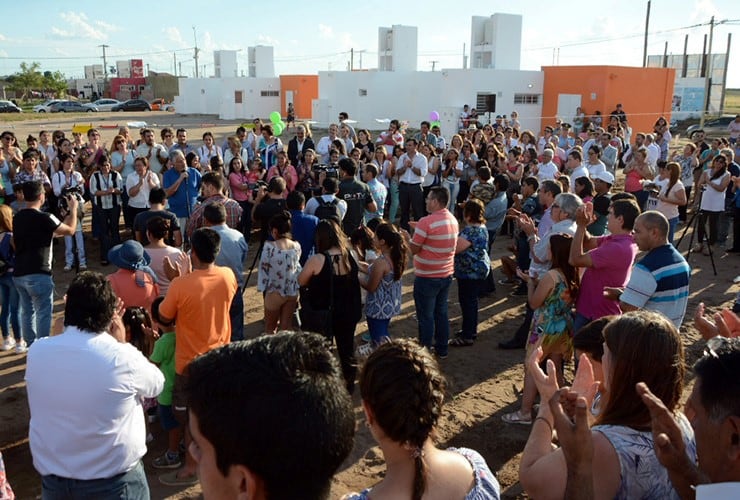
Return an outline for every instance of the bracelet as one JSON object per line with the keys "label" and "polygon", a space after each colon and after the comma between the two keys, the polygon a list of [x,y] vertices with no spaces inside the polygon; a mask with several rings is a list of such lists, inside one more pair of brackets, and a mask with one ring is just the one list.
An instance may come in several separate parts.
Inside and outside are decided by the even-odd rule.
{"label": "bracelet", "polygon": [[553,427],[552,424],[550,424],[549,420],[543,416],[537,416],[534,421],[534,422],[538,422],[536,421],[540,420],[546,423],[550,430],[551,435],[553,431]]}

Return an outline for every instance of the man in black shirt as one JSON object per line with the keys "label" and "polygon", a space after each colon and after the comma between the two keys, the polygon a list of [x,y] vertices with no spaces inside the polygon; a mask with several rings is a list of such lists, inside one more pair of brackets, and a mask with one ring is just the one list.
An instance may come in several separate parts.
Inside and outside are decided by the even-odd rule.
{"label": "man in black shirt", "polygon": [[355,177],[357,170],[357,165],[353,159],[349,158],[342,158],[338,164],[342,181],[339,183],[339,190],[338,197],[346,202],[347,206],[347,211],[342,221],[342,226],[345,234],[349,235],[362,224],[365,210],[372,212],[377,212],[377,206],[372,195],[370,188],[364,182],[358,181]]}
{"label": "man in black shirt", "polygon": [[178,247],[182,246],[182,234],[177,216],[173,213],[165,209],[166,194],[163,188],[158,187],[152,189],[149,194],[149,209],[136,215],[133,224],[135,239],[145,246],[149,244],[146,232],[147,224],[149,220],[155,217],[161,217],[169,222],[169,229],[167,237],[165,241],[168,245]]}
{"label": "man in black shirt", "polygon": [[269,236],[268,224],[270,219],[275,215],[287,209],[283,193],[286,189],[286,181],[280,177],[273,177],[270,181],[266,190],[263,185],[259,189],[252,212],[252,217],[253,221],[260,224],[261,230],[261,242],[264,242]]}
{"label": "man in black shirt", "polygon": [[19,293],[20,304],[24,311],[22,330],[28,348],[36,338],[47,337],[51,331],[54,284],[52,278],[52,243],[54,236],[71,236],[76,233],[78,201],[73,195],[67,196],[69,211],[63,222],[52,214],[40,211],[46,199],[44,188],[40,181],[28,181],[21,186],[27,207],[18,212],[13,219],[16,260],[13,276],[14,283]]}

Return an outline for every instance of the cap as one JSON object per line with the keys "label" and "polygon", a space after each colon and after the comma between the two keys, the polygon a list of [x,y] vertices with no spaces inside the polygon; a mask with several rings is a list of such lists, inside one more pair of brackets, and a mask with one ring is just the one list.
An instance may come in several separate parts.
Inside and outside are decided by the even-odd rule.
{"label": "cap", "polygon": [[605,171],[598,173],[595,177],[595,179],[601,180],[601,181],[611,185],[615,184],[614,183],[615,178],[614,177],[611,173],[607,171]]}

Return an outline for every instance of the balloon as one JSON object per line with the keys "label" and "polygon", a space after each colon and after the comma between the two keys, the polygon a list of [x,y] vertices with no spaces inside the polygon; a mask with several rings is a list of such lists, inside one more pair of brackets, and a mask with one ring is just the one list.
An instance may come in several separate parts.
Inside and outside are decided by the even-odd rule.
{"label": "balloon", "polygon": [[276,111],[274,111],[270,113],[270,119],[273,124],[276,124],[280,122],[282,117],[281,116],[280,112]]}
{"label": "balloon", "polygon": [[432,128],[436,126],[441,128],[441,124],[440,121],[432,121],[430,125],[431,125]]}
{"label": "balloon", "polygon": [[276,122],[278,123],[273,123],[273,132],[275,136],[280,136],[283,131],[284,128],[280,122]]}
{"label": "balloon", "polygon": [[430,114],[430,121],[438,121],[440,118],[440,116],[438,112],[436,111],[432,111]]}

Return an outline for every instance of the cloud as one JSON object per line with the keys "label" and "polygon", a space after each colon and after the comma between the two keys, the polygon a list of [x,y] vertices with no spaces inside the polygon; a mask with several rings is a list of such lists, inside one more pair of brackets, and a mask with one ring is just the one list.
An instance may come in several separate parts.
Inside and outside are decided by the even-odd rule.
{"label": "cloud", "polygon": [[0,57],[8,57],[8,53],[4,50],[0,49]]}
{"label": "cloud", "polygon": [[319,34],[320,38],[325,39],[333,39],[334,35],[333,28],[329,26],[320,23],[318,27],[319,31]]}
{"label": "cloud", "polygon": [[[54,26],[51,27],[51,37],[59,39],[88,39],[101,41],[108,39],[107,32],[111,30],[106,28],[100,29],[100,22],[89,23],[86,14],[79,12],[69,12],[60,12],[59,17],[63,22],[64,29]],[[107,26],[111,26],[106,23],[102,23]],[[96,28],[93,24],[98,26]]]}
{"label": "cloud", "polygon": [[690,21],[708,22],[713,15],[717,21],[719,19],[720,13],[712,0],[696,0],[693,10],[690,16]]}
{"label": "cloud", "polygon": [[7,41],[7,39],[4,35],[0,34],[0,41]]}
{"label": "cloud", "polygon": [[258,43],[261,44],[271,46],[278,46],[280,45],[280,41],[273,37],[269,35],[258,34],[257,39]]}
{"label": "cloud", "polygon": [[95,25],[108,32],[116,32],[121,30],[121,28],[117,26],[103,21],[97,20],[93,22]]}
{"label": "cloud", "polygon": [[177,27],[172,26],[161,29],[164,34],[165,34],[166,38],[174,44],[181,48],[188,47],[188,45],[183,38],[182,35]]}

